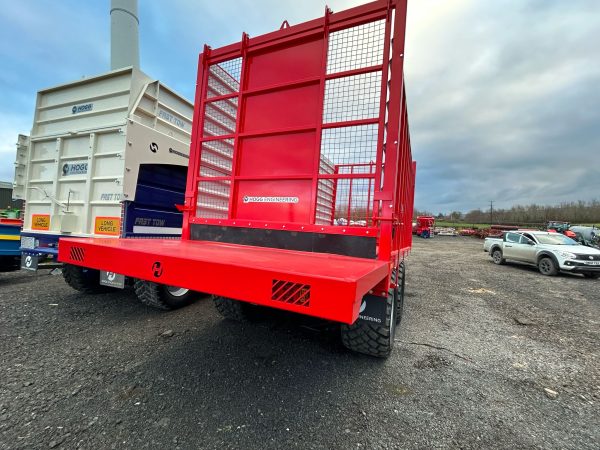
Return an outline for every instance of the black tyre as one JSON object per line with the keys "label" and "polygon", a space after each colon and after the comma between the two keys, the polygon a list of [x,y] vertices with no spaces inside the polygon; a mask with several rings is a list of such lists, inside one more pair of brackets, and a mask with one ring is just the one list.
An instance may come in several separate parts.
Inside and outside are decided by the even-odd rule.
{"label": "black tyre", "polygon": [[588,272],[584,273],[585,278],[596,279],[600,278],[600,272]]}
{"label": "black tyre", "polygon": [[494,249],[492,252],[492,258],[494,263],[498,265],[501,265],[505,263],[505,259],[503,258],[503,254],[501,250],[499,249]]}
{"label": "black tyre", "polygon": [[404,296],[405,291],[406,273],[406,266],[404,261],[400,263],[398,273],[398,277],[396,282],[397,286],[396,299],[396,325],[400,324],[403,316]]}
{"label": "black tyre", "polygon": [[216,296],[212,299],[217,310],[224,318],[235,321],[242,322],[246,322],[250,320],[249,309],[250,305],[244,302],[224,297]]}
{"label": "black tyre", "polygon": [[548,276],[555,276],[558,272],[558,268],[556,264],[553,259],[547,256],[543,256],[538,262],[538,268],[541,274]]}
{"label": "black tyre", "polygon": [[362,321],[358,319],[353,325],[341,324],[341,337],[343,345],[350,350],[376,357],[387,358],[391,353],[393,348],[396,329],[396,316],[397,306],[395,290],[391,290],[386,301],[386,319],[384,324],[380,325]]}
{"label": "black tyre", "polygon": [[13,256],[0,256],[0,272],[8,272],[18,270],[20,267],[20,258]]}
{"label": "black tyre", "polygon": [[106,292],[107,288],[99,284],[100,274],[98,270],[90,269],[78,266],[67,264],[63,264],[62,273],[64,279],[69,286],[78,291],[85,294],[92,294]]}
{"label": "black tyre", "polygon": [[134,283],[134,288],[136,295],[141,302],[147,306],[157,309],[164,310],[171,310],[180,308],[188,305],[194,302],[199,295],[197,292],[187,289],[164,285],[144,280],[137,279]]}

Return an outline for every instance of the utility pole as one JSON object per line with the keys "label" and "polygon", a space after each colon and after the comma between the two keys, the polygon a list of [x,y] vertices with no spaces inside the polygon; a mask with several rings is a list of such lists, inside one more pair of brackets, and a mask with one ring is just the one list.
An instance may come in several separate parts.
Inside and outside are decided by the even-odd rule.
{"label": "utility pole", "polygon": [[493,223],[493,200],[491,200],[490,203],[490,225],[494,224]]}

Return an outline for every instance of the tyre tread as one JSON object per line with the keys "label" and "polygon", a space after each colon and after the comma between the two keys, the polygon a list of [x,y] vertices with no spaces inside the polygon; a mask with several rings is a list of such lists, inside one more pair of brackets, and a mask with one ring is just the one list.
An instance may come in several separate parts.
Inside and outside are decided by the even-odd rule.
{"label": "tyre tread", "polygon": [[150,307],[161,310],[170,310],[173,308],[167,304],[161,296],[160,285],[150,282],[144,280],[136,279],[134,283],[134,290],[138,299],[143,304]]}
{"label": "tyre tread", "polygon": [[215,296],[213,300],[215,307],[219,313],[226,319],[239,322],[244,322],[248,321],[248,316],[246,312],[245,304],[243,302],[225,297]]}
{"label": "tyre tread", "polygon": [[[341,329],[341,336],[343,345],[350,350],[372,356],[385,358],[390,355],[393,347],[393,342],[390,333],[390,317],[387,317],[386,322],[383,326],[370,323],[358,320],[352,325],[342,324]],[[395,308],[393,291],[390,291],[387,300],[387,309]]]}
{"label": "tyre tread", "polygon": [[99,278],[94,275],[93,282],[88,279],[83,272],[84,268],[75,265],[65,264],[62,269],[62,274],[65,281],[70,287],[84,294],[93,294],[105,292],[106,288],[99,284]]}

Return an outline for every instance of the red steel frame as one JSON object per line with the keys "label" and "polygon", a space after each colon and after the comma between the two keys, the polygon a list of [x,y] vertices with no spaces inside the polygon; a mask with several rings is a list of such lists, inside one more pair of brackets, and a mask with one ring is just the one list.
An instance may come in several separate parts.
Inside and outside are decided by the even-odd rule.
{"label": "red steel frame", "polygon": [[[336,13],[326,8],[324,17],[253,38],[244,33],[239,43],[216,49],[205,46],[199,59],[193,130],[183,218],[182,241],[89,239],[61,239],[58,258],[63,262],[120,273],[130,276],[193,289],[350,323],[356,319],[361,297],[367,293],[386,296],[392,282],[391,275],[410,249],[412,242],[411,224],[416,164],[412,161],[403,71],[407,0],[382,0]],[[376,260],[243,246],[191,241],[191,228],[194,224],[222,227],[240,227],[377,238]],[[381,86],[377,117],[323,123],[326,83],[336,79],[381,72]],[[332,33],[382,20],[385,24],[383,55],[381,64],[333,73],[327,73],[329,38]],[[290,138],[297,146],[298,137],[314,135],[314,162],[311,172],[294,173],[295,161],[282,150],[280,163],[288,169],[288,174],[265,174],[257,164],[247,173],[242,171],[242,148],[249,142],[266,142],[273,137]],[[336,164],[334,173],[320,173],[320,151],[323,130],[377,125],[377,145],[375,161]],[[266,220],[260,216],[261,209],[247,209],[246,216],[240,215],[240,200],[248,186],[276,185],[294,188],[311,198],[308,211],[300,209],[290,217],[308,217],[308,220],[274,220],[275,212]],[[307,97],[308,90],[316,92],[319,109],[316,121],[293,126],[249,127],[248,123],[259,121],[250,102],[276,95],[290,95],[289,103]],[[306,77],[266,83],[273,72],[262,72],[263,83],[252,87],[259,56],[276,54],[279,49],[290,49],[296,52],[312,52],[320,46],[319,72]],[[319,180],[333,180],[332,220],[336,206],[336,188],[340,180],[349,180],[347,223],[343,226],[317,224],[316,215]],[[199,183],[221,183],[229,187],[227,218],[198,217]],[[203,143],[224,142],[225,138],[234,140],[230,173],[213,176],[201,175]],[[238,91],[210,97],[209,92],[210,67],[241,57]],[[279,280],[291,280],[295,285],[312,287],[311,307],[294,302],[299,294],[289,298],[288,303],[275,304],[275,283]],[[368,180],[369,186],[366,206],[367,226],[350,225],[353,181]],[[236,123],[234,132],[215,136],[207,133],[205,127],[214,125],[227,128],[208,115],[208,108]],[[218,105],[224,101],[237,109],[235,116]],[[285,106],[286,116],[303,115]],[[263,111],[264,116],[277,118],[276,111]],[[168,267],[178,270],[167,270],[156,279],[156,272]],[[252,286],[242,288],[236,284],[241,281]],[[324,270],[320,264],[331,265],[331,271]],[[285,262],[291,268],[277,270]],[[294,89],[303,94],[292,97]],[[257,279],[266,281],[260,288]],[[259,261],[269,261],[262,267]],[[305,292],[299,287],[290,288]]]}
{"label": "red steel frame", "polygon": [[[412,243],[410,229],[406,224],[411,223],[414,188],[414,169],[410,148],[403,71],[406,16],[406,0],[391,0],[374,2],[335,14],[326,8],[325,17],[251,39],[244,32],[241,42],[217,49],[205,48],[199,59],[196,100],[196,109],[183,224],[183,239],[189,239],[189,225],[193,223],[232,226],[282,229],[337,234],[380,236],[378,259],[398,263],[400,257],[410,249]],[[373,222],[380,226],[354,228],[346,226],[343,232],[336,226],[315,225],[314,202],[312,206],[310,223],[275,222],[262,220],[237,220],[234,216],[234,193],[230,196],[229,219],[197,218],[194,213],[198,197],[197,185],[201,181],[212,181],[267,180],[282,180],[282,176],[254,176],[250,178],[236,175],[237,146],[240,138],[264,136],[316,130],[317,148],[321,142],[321,129],[378,123],[377,167],[384,166],[381,170],[367,176],[360,174],[357,178],[374,178],[375,186],[382,185],[375,193],[372,206]],[[320,119],[316,126],[291,129],[272,129],[256,133],[240,132],[238,119],[235,133],[213,137],[203,137],[203,112],[208,104],[224,99],[238,97],[238,105],[243,105],[242,97],[313,84],[319,84],[322,104],[326,80],[382,70],[382,83],[379,118],[324,124]],[[245,89],[247,73],[243,58],[239,92],[207,99],[208,67],[254,52],[259,52],[274,46],[310,40],[323,35],[323,51],[321,75],[288,83],[282,83],[255,89]],[[374,21],[386,19],[383,62],[389,60],[392,53],[391,65],[385,64],[332,74],[326,74],[327,49],[329,33]],[[235,146],[232,175],[206,178],[199,175],[202,142],[233,138]],[[312,194],[315,198],[318,178],[353,178],[346,175],[318,175],[319,160],[315,157],[315,171],[310,177],[313,181]],[[386,117],[386,83],[390,69],[394,75],[390,79],[387,115],[387,138],[384,143],[384,132]],[[286,178],[300,180],[307,177],[297,176]],[[393,11],[397,15],[392,24]],[[385,147],[385,165],[382,161]],[[393,48],[389,47],[393,35]]]}

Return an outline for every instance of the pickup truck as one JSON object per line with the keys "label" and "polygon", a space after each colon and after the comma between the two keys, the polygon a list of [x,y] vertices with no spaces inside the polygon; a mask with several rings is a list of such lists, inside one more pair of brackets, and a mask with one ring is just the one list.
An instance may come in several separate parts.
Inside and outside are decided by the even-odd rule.
{"label": "pickup truck", "polygon": [[486,238],[484,242],[484,251],[489,253],[494,263],[499,265],[508,260],[535,265],[543,275],[551,276],[556,275],[559,271],[582,274],[587,278],[600,278],[600,250],[581,245],[572,239],[556,232],[527,231],[513,231],[505,232],[502,238]]}

